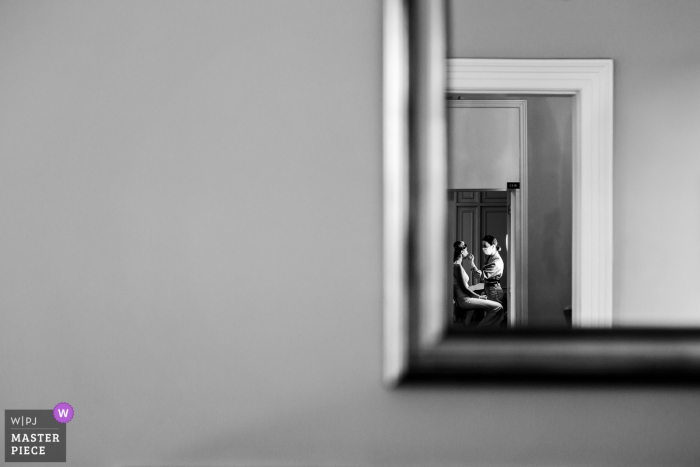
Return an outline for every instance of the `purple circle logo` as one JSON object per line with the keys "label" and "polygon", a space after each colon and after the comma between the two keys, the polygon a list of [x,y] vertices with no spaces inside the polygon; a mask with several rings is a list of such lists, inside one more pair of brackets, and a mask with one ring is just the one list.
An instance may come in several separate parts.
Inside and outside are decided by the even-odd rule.
{"label": "purple circle logo", "polygon": [[53,415],[56,420],[60,423],[67,423],[72,420],[74,413],[72,406],[69,403],[61,402],[54,407],[53,411]]}

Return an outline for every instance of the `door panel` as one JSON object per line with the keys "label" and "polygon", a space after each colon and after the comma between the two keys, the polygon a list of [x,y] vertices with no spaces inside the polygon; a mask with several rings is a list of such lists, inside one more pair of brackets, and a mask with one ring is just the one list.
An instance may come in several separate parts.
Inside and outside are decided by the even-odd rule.
{"label": "door panel", "polygon": [[470,191],[457,191],[457,203],[464,204],[479,204],[479,192]]}
{"label": "door panel", "polygon": [[504,191],[484,191],[480,192],[481,198],[481,203],[486,204],[506,205],[507,203],[508,192]]}

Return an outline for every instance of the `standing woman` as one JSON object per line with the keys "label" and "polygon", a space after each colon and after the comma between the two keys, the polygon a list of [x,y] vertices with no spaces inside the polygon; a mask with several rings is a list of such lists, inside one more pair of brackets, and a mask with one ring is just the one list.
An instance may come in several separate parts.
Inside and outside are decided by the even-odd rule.
{"label": "standing woman", "polygon": [[504,314],[504,310],[500,303],[490,300],[485,299],[485,296],[480,296],[469,289],[469,277],[463,267],[462,262],[464,258],[473,257],[473,255],[469,255],[466,244],[462,241],[456,241],[454,245],[453,274],[453,297],[457,306],[462,309],[467,310],[467,318],[465,324],[468,324],[475,310],[481,310],[485,312],[484,318],[476,327],[483,328],[489,327],[498,328],[503,318]]}
{"label": "standing woman", "polygon": [[502,304],[504,294],[500,284],[500,280],[504,271],[504,264],[502,259],[498,253],[501,249],[496,238],[490,235],[485,235],[482,240],[482,250],[486,257],[486,263],[480,271],[474,263],[474,256],[469,254],[469,259],[471,263],[471,270],[478,274],[484,283],[484,290],[487,297],[490,300],[496,301]]}

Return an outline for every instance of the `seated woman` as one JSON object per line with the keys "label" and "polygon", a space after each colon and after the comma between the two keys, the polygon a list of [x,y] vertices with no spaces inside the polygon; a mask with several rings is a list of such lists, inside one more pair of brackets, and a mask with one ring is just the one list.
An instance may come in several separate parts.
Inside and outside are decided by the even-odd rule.
{"label": "seated woman", "polygon": [[467,318],[464,324],[468,324],[475,310],[483,310],[485,314],[484,319],[479,323],[477,327],[482,328],[498,328],[504,317],[504,309],[499,303],[491,300],[484,299],[485,296],[479,296],[468,288],[469,284],[469,278],[462,265],[463,259],[469,256],[467,245],[462,241],[456,241],[454,245],[453,278],[453,296],[455,303],[458,307],[467,311]]}
{"label": "seated woman", "polygon": [[501,287],[500,282],[504,272],[504,262],[498,253],[501,249],[496,238],[490,235],[485,235],[482,240],[482,250],[485,255],[485,264],[481,270],[476,267],[473,254],[468,256],[470,263],[470,269],[479,275],[484,284],[484,291],[488,299],[498,302],[502,304],[503,302],[504,293]]}

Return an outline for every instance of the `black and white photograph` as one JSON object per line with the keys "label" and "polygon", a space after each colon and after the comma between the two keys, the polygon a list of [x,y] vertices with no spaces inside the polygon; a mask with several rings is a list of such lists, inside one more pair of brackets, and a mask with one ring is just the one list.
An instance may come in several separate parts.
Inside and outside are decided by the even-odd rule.
{"label": "black and white photograph", "polygon": [[687,0],[0,0],[0,408],[4,413],[3,456],[5,464],[118,467],[696,467],[700,461],[700,298],[694,293],[700,278],[700,2]]}

